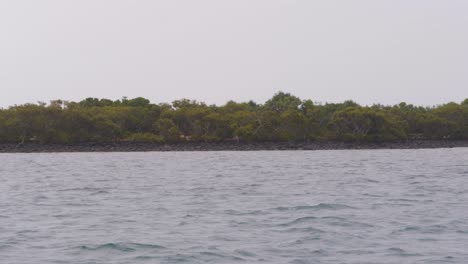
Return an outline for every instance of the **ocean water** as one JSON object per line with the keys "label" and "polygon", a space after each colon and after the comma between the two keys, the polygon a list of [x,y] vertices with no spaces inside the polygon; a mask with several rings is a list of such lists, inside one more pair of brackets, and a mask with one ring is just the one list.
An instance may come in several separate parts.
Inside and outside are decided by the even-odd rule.
{"label": "ocean water", "polygon": [[321,151],[115,153],[9,154],[0,154],[0,264],[54,263],[95,264],[110,263],[414,263],[468,263],[468,148],[426,150],[367,150]]}

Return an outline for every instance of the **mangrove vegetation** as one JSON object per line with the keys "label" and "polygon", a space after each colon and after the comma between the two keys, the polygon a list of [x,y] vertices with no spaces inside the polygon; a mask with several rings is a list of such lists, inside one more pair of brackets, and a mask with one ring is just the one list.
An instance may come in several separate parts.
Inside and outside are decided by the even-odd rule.
{"label": "mangrove vegetation", "polygon": [[342,103],[317,103],[310,100],[303,100],[288,93],[279,92],[262,105],[252,101],[240,103],[231,101],[221,106],[211,105],[187,99],[178,100],[171,103],[155,104],[144,98],[113,100],[106,99],[88,98],[79,102],[70,102],[55,100],[47,104],[43,103],[18,105],[0,110],[0,143],[23,143],[27,142],[69,144],[88,142],[141,142],[166,143],[187,141],[200,142],[219,142],[223,141],[246,142],[321,141],[351,141],[386,142],[416,139],[420,140],[429,139],[464,140],[468,139],[468,98],[461,103],[452,102],[438,106],[424,107],[405,103],[389,106],[382,105],[362,106],[352,101],[346,101]]}

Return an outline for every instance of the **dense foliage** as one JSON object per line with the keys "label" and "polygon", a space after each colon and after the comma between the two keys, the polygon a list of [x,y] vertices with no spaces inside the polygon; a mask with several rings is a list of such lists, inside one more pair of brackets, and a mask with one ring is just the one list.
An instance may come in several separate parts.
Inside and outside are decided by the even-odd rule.
{"label": "dense foliage", "polygon": [[317,140],[370,141],[374,142],[413,139],[468,139],[468,99],[461,103],[450,103],[434,107],[423,107],[402,103],[392,106],[375,105],[371,106],[361,106],[352,101],[336,104],[318,104],[308,100],[302,100],[288,93],[279,92],[262,105],[251,102],[243,103],[229,102],[222,106],[209,105],[186,99],[175,101],[171,104],[152,104],[149,100],[142,98],[116,100],[89,98],[79,102],[52,101],[48,104],[43,103],[14,106],[7,109],[0,109],[0,142],[18,143],[29,142],[52,143],[108,142],[130,141],[135,142],[219,141],[306,141]]}

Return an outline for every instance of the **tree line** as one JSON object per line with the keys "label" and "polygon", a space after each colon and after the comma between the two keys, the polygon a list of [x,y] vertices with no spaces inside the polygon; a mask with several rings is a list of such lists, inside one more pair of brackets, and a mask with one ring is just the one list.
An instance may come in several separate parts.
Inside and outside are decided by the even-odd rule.
{"label": "tree line", "polygon": [[215,142],[220,141],[252,142],[307,141],[321,140],[330,141],[357,141],[382,142],[418,139],[435,139],[464,140],[468,139],[468,98],[459,104],[454,102],[432,107],[423,107],[405,103],[389,106],[380,105],[362,106],[352,101],[320,104],[309,100],[303,100],[289,93],[279,92],[262,105],[252,101],[240,103],[231,101],[221,106],[211,105],[187,99],[177,100],[171,103],[155,104],[144,98],[113,100],[106,99],[88,98],[79,102],[52,101],[48,104],[44,103],[18,105],[0,110],[0,143],[24,143],[29,142],[69,144],[88,142],[138,142],[167,143],[185,141]]}

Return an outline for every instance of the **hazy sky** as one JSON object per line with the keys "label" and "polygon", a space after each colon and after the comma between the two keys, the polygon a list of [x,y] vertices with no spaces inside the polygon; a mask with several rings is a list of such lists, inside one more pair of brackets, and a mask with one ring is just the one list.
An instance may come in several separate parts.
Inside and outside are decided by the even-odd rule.
{"label": "hazy sky", "polygon": [[157,102],[168,102],[182,97],[220,104],[230,99],[241,101],[252,99],[261,103],[280,90],[290,92],[302,98],[334,102],[351,99],[363,104],[379,103],[390,104],[405,101],[417,104],[428,105],[461,100],[468,97],[468,0],[321,0],[184,0],[0,0],[0,106],[57,99],[78,100],[87,97],[115,98],[143,96]]}

